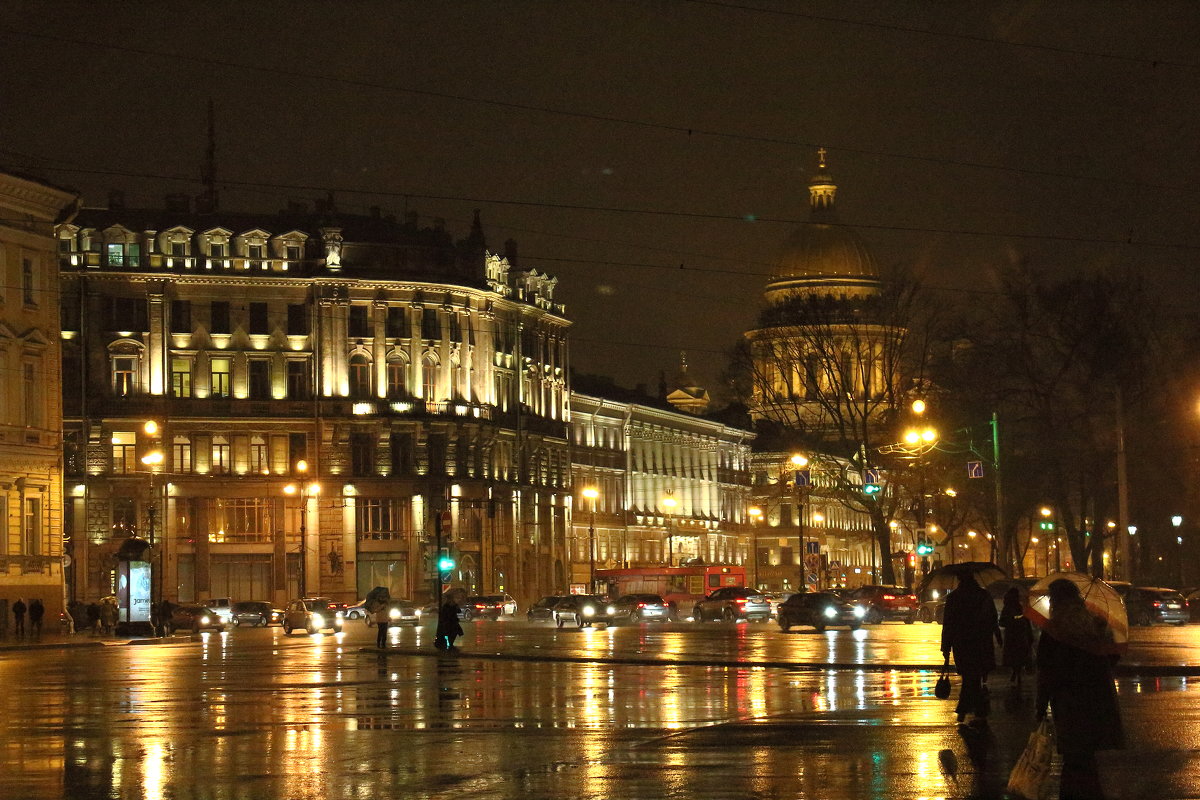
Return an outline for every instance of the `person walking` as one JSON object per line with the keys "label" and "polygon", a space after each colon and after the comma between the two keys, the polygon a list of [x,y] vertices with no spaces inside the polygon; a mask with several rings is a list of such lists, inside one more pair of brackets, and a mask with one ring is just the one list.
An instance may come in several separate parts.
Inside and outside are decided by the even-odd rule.
{"label": "person walking", "polygon": [[86,612],[87,626],[93,636],[99,634],[99,626],[101,622],[102,612],[101,605],[94,601],[86,605]]}
{"label": "person walking", "polygon": [[988,674],[995,665],[995,654],[992,641],[1002,642],[994,604],[990,594],[980,586],[973,573],[964,573],[959,576],[958,586],[949,594],[945,603],[941,650],[948,666],[952,654],[956,671],[963,679],[956,711],[958,723],[962,723],[972,714],[971,725],[984,726],[990,709],[985,682]]}
{"label": "person walking", "polygon": [[100,613],[101,633],[106,636],[111,635],[114,631],[118,615],[117,613],[118,609],[115,601],[105,597],[100,604]]}
{"label": "person walking", "polygon": [[25,630],[25,616],[27,607],[21,598],[17,598],[12,607],[14,618],[14,635],[19,638],[24,636]]}
{"label": "person walking", "polygon": [[1063,756],[1059,800],[1104,800],[1096,756],[1097,751],[1124,748],[1124,737],[1112,668],[1117,656],[1109,654],[1112,648],[1112,633],[1103,621],[1088,611],[1077,586],[1069,580],[1058,579],[1048,586],[1051,616],[1042,633],[1037,651],[1037,719],[1044,719],[1048,707],[1052,710],[1058,750]]}
{"label": "person walking", "polygon": [[1014,586],[1006,592],[1000,614],[999,624],[1003,631],[1002,665],[1012,670],[1010,683],[1020,688],[1022,683],[1022,675],[1025,669],[1031,665],[1032,659],[1033,633],[1032,623],[1025,616],[1018,589]]}
{"label": "person walking", "polygon": [[34,598],[31,602],[28,609],[31,633],[31,637],[40,639],[40,637],[45,610],[44,606],[40,598]]}
{"label": "person walking", "polygon": [[454,643],[455,639],[464,633],[459,620],[459,614],[458,595],[457,591],[452,591],[447,595],[443,604],[440,609],[436,631],[435,647],[449,651],[455,650]]}
{"label": "person walking", "polygon": [[390,608],[388,604],[383,602],[379,602],[374,612],[374,620],[377,630],[376,644],[378,649],[383,649],[387,647],[387,637],[390,620],[389,616]]}

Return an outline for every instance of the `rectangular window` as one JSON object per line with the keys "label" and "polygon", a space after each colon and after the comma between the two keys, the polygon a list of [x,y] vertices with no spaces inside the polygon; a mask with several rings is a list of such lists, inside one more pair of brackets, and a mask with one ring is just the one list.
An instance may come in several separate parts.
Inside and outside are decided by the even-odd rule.
{"label": "rectangular window", "polygon": [[40,392],[40,383],[37,379],[37,371],[34,363],[27,362],[22,364],[22,373],[24,416],[25,425],[29,427],[42,427],[42,412]]}
{"label": "rectangular window", "polygon": [[458,314],[452,313],[449,316],[450,340],[453,342],[462,342],[462,333],[461,322]]}
{"label": "rectangular window", "polygon": [[253,437],[250,446],[250,460],[249,469],[256,474],[269,474],[269,456],[267,442],[261,437]]}
{"label": "rectangular window", "polygon": [[415,470],[414,445],[412,434],[398,433],[390,434],[391,466],[392,475],[411,475]]}
{"label": "rectangular window", "polygon": [[73,239],[64,237],[59,239],[59,252],[63,254],[70,254],[73,250]]}
{"label": "rectangular window", "polygon": [[214,437],[211,448],[211,472],[214,474],[224,474],[229,472],[231,464],[231,454],[230,445],[224,437]]}
{"label": "rectangular window", "polygon": [[191,305],[190,301],[184,300],[172,300],[171,307],[170,331],[173,333],[187,334],[192,332],[191,315]]}
{"label": "rectangular window", "polygon": [[274,498],[237,498],[233,499],[210,499],[206,501],[208,505],[209,527],[207,534],[209,542],[242,543],[269,542],[273,540],[273,527],[279,516],[277,509],[278,501]]}
{"label": "rectangular window", "polygon": [[407,338],[409,334],[404,306],[389,306],[387,310],[386,321],[386,336],[392,338]]}
{"label": "rectangular window", "polygon": [[112,500],[111,529],[111,537],[115,539],[131,537],[137,535],[137,514],[136,504],[133,498],[125,497],[117,497]]}
{"label": "rectangular window", "polygon": [[262,244],[252,244],[247,246],[247,254],[250,259],[259,260],[264,259],[264,248]]}
{"label": "rectangular window", "polygon": [[26,498],[23,529],[23,550],[25,555],[33,556],[42,555],[42,529],[41,498]]}
{"label": "rectangular window", "polygon": [[307,460],[307,436],[303,433],[291,433],[289,436],[289,463],[294,470],[299,462]]}
{"label": "rectangular window", "polygon": [[112,445],[112,472],[116,474],[127,474],[136,469],[136,436],[134,432],[114,432],[111,439]]}
{"label": "rectangular window", "polygon": [[226,245],[223,243],[210,243],[210,258],[215,260],[220,259],[224,259],[226,256]]}
{"label": "rectangular window", "polygon": [[172,467],[175,472],[190,473],[193,468],[193,455],[192,444],[189,438],[185,436],[175,436],[172,446]]}
{"label": "rectangular window", "polygon": [[254,359],[249,362],[249,398],[255,400],[266,400],[271,398],[270,375],[270,362],[264,359]]}
{"label": "rectangular window", "polygon": [[287,396],[291,399],[309,399],[310,395],[308,378],[309,370],[307,361],[293,359],[287,362]]}
{"label": "rectangular window", "polygon": [[364,338],[370,336],[368,321],[367,306],[363,305],[353,305],[349,307],[348,326],[348,336],[356,338]]}
{"label": "rectangular window", "polygon": [[133,357],[114,357],[112,361],[113,377],[113,392],[116,397],[130,397],[136,392],[136,371],[137,359]]}
{"label": "rectangular window", "polygon": [[226,301],[215,301],[211,303],[210,312],[210,332],[217,334],[228,334],[231,332],[230,325],[230,303]]}
{"label": "rectangular window", "polygon": [[76,301],[68,296],[64,294],[60,308],[60,326],[63,331],[79,331],[81,316],[79,307]]}
{"label": "rectangular window", "polygon": [[23,301],[25,305],[30,306],[36,305],[33,262],[31,259],[25,258],[22,263],[22,283]]}
{"label": "rectangular window", "polygon": [[124,266],[124,245],[117,243],[108,243],[106,246],[106,262],[109,267],[120,267]]}
{"label": "rectangular window", "polygon": [[307,306],[303,304],[288,304],[287,330],[287,334],[293,336],[301,336],[308,335],[309,331],[309,320]]}
{"label": "rectangular window", "polygon": [[387,498],[359,498],[355,500],[355,523],[357,538],[361,540],[389,540],[403,538],[409,534],[406,522],[410,515],[411,500]]}
{"label": "rectangular window", "polygon": [[298,262],[301,258],[301,247],[296,245],[288,245],[286,248],[286,257],[289,262]]}
{"label": "rectangular window", "polygon": [[230,394],[230,377],[231,361],[228,357],[210,358],[211,392],[212,397],[227,398]]}
{"label": "rectangular window", "polygon": [[172,396],[179,398],[190,398],[192,394],[192,381],[191,360],[184,358],[171,358],[171,374]]}
{"label": "rectangular window", "polygon": [[135,243],[127,244],[126,251],[126,264],[130,267],[140,267],[140,244]]}
{"label": "rectangular window", "polygon": [[440,339],[441,335],[437,309],[433,308],[422,308],[422,337],[426,339]]}
{"label": "rectangular window", "polygon": [[249,333],[256,335],[264,335],[269,334],[268,304],[264,302],[251,302],[249,305]]}
{"label": "rectangular window", "polygon": [[108,320],[108,331],[148,331],[147,307],[144,299],[132,297],[109,297],[107,306]]}
{"label": "rectangular window", "polygon": [[352,474],[356,476],[366,476],[374,474],[374,435],[369,433],[356,433],[350,433],[351,463]]}

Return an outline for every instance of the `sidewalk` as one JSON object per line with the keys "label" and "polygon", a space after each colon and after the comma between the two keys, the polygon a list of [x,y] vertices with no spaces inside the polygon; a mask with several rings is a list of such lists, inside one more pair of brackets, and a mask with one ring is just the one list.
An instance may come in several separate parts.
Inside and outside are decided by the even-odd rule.
{"label": "sidewalk", "polygon": [[5,652],[44,649],[56,649],[82,647],[94,647],[145,644],[160,644],[170,642],[171,638],[96,636],[90,633],[78,633],[71,635],[60,633],[44,633],[39,637],[18,638],[10,634],[0,639],[0,653]]}

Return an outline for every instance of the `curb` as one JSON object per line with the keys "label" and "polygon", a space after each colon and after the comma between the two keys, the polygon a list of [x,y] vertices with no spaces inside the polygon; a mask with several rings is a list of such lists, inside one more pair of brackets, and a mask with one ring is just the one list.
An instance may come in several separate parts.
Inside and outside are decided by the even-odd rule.
{"label": "curb", "polygon": [[[457,657],[501,661],[670,667],[686,666],[749,669],[781,669],[798,671],[931,672],[940,672],[944,664],[874,664],[767,661],[684,659],[673,660],[629,657],[593,657],[561,655],[460,651]],[[1114,675],[1121,677],[1189,677],[1200,676],[1200,666],[1182,665],[1155,665],[1119,664],[1114,667]],[[390,648],[383,651],[369,647],[361,647],[360,652],[388,656],[395,655],[411,657],[446,657],[444,653],[410,649]]]}
{"label": "curb", "polygon": [[18,644],[0,644],[0,653],[6,653],[36,650],[123,646],[171,644],[170,638],[136,638],[125,640],[103,639],[92,639],[81,641],[37,642]]}

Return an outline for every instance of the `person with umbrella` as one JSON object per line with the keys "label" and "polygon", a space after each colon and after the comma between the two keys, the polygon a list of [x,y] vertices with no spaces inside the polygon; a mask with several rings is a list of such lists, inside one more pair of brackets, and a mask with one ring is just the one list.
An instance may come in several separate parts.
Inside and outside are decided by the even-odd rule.
{"label": "person with umbrella", "polygon": [[459,620],[459,602],[465,597],[462,589],[454,589],[445,595],[444,602],[439,611],[438,621],[436,631],[435,647],[449,651],[455,650],[454,643],[455,639],[464,633]]}
{"label": "person with umbrella", "polygon": [[992,641],[1002,642],[994,603],[990,595],[979,583],[974,572],[964,571],[959,575],[957,588],[946,598],[941,648],[948,666],[952,654],[956,670],[963,680],[956,711],[958,723],[963,723],[969,715],[974,715],[969,724],[985,725],[990,708],[985,684],[988,673],[995,667],[995,654]]}
{"label": "person with umbrella", "polygon": [[1048,705],[1053,712],[1058,749],[1063,758],[1059,800],[1095,800],[1103,797],[1096,757],[1096,751],[1123,748],[1124,738],[1112,669],[1119,646],[1112,627],[1086,604],[1079,587],[1071,579],[1057,578],[1048,585],[1049,616],[1041,626],[1043,630],[1037,653],[1037,719],[1044,719]]}

